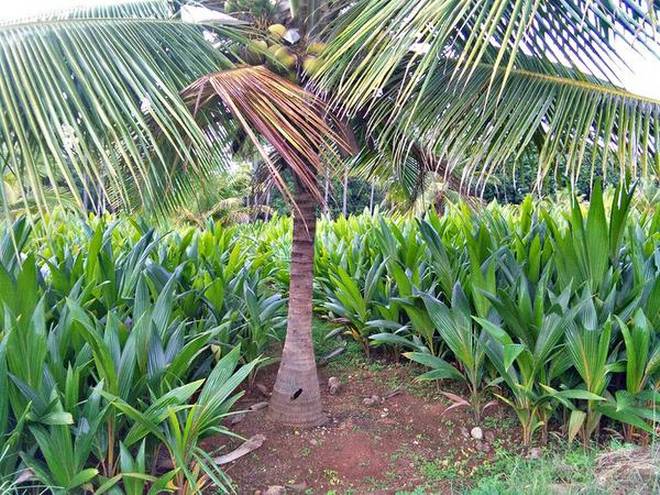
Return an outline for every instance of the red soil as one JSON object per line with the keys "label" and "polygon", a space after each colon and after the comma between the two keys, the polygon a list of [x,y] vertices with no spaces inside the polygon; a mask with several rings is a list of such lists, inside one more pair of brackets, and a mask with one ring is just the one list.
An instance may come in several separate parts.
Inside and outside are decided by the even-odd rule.
{"label": "red soil", "polygon": [[[274,485],[288,486],[287,493],[304,493],[325,494],[331,490],[338,494],[390,494],[423,486],[427,493],[450,493],[469,482],[470,475],[492,456],[496,445],[504,445],[509,449],[517,443],[518,431],[508,411],[499,405],[490,409],[487,417],[481,424],[485,437],[483,441],[474,440],[468,432],[474,426],[471,411],[459,408],[441,416],[448,402],[437,393],[434,385],[428,384],[423,387],[412,382],[415,373],[407,365],[366,365],[338,370],[325,368],[320,371],[321,384],[326,384],[329,376],[338,376],[343,383],[338,395],[330,395],[324,386],[323,401],[330,420],[325,426],[304,430],[274,424],[267,419],[265,409],[250,413],[231,429],[246,438],[262,433],[267,438],[262,447],[223,468],[237,485],[239,494],[253,494]],[[221,449],[224,454],[241,442],[220,436],[211,440],[205,447],[210,451]],[[250,405],[267,400],[257,389],[247,392],[237,407],[247,409]],[[260,372],[258,380],[268,391],[272,387],[277,365]],[[384,396],[398,387],[401,392],[372,406],[363,405],[364,398],[374,395]]]}

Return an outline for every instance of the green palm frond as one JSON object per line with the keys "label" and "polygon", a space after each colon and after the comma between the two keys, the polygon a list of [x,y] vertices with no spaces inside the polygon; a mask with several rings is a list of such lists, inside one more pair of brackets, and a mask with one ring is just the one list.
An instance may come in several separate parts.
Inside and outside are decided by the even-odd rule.
{"label": "green palm frond", "polygon": [[[481,193],[490,174],[501,165],[514,160],[532,143],[540,147],[539,185],[546,172],[561,163],[564,174],[574,182],[584,164],[604,176],[615,167],[639,175],[657,175],[660,168],[658,146],[660,102],[628,92],[605,79],[616,69],[617,52],[611,47],[612,34],[625,36],[625,41],[658,48],[657,36],[654,40],[656,3],[650,13],[645,2],[523,0],[454,2],[448,0],[398,1],[364,0],[357,3],[337,24],[335,37],[322,56],[323,63],[315,81],[321,88],[333,90],[348,113],[366,115],[370,131],[380,142],[393,143],[397,162],[405,162],[415,143],[421,143],[453,173],[460,175],[461,189]],[[586,66],[599,78],[578,69]]]}
{"label": "green palm frond", "polygon": [[[387,94],[371,108],[371,123],[388,129],[382,139],[403,143],[413,138],[424,143],[439,156],[447,161],[449,170],[458,169],[462,174],[462,181],[473,187],[482,187],[491,172],[507,161],[518,158],[525,148],[533,142],[540,146],[539,181],[561,156],[566,175],[574,181],[584,163],[600,171],[604,177],[614,167],[631,170],[632,174],[646,176],[660,174],[659,134],[660,101],[638,96],[592,77],[573,73],[560,66],[553,66],[553,72],[543,70],[543,66],[530,59],[525,59],[525,65],[514,68],[509,75],[509,79],[498,99],[488,94],[492,66],[485,64],[476,69],[473,77],[464,85],[458,87],[452,83],[453,65],[447,64],[446,70],[437,70],[422,89],[413,95],[416,102],[396,108]],[[505,76],[501,68],[496,79],[497,84]],[[398,86],[393,82],[391,91],[396,91]]]}
{"label": "green palm frond", "polygon": [[[78,206],[86,195],[100,199],[106,203],[160,206],[165,190],[179,191],[187,186],[184,174],[174,175],[173,170],[184,169],[191,174],[206,174],[223,156],[212,152],[213,142],[199,127],[178,94],[187,84],[206,73],[232,67],[229,50],[232,41],[240,36],[232,29],[217,24],[201,26],[182,22],[175,17],[168,1],[154,0],[72,10],[0,25],[0,136],[3,174],[15,178],[22,197],[33,199],[42,215],[47,211],[46,191],[71,191]],[[225,43],[211,43],[210,31]]]}
{"label": "green palm frond", "polygon": [[[656,21],[659,4],[641,0],[625,0],[617,2],[606,0],[471,0],[459,2],[452,0],[361,0],[353,3],[349,11],[337,19],[334,28],[336,35],[333,42],[323,55],[327,63],[320,78],[327,86],[338,87],[350,107],[363,106],[399,69],[402,64],[406,65],[407,76],[399,96],[405,99],[419,84],[423,85],[445,58],[450,57],[457,59],[453,74],[456,78],[466,80],[478,66],[490,57],[495,70],[505,68],[504,81],[521,55],[566,62],[571,67],[590,67],[598,74],[614,77],[616,63],[622,61],[611,44],[615,35],[628,44],[640,43],[651,50],[657,49]],[[414,64],[406,60],[413,53]]]}

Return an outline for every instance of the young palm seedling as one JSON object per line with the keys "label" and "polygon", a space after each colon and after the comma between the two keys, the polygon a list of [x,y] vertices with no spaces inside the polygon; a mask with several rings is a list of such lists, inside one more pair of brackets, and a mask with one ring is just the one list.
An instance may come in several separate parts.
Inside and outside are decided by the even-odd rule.
{"label": "young palm seedling", "polygon": [[485,361],[485,332],[477,329],[471,318],[471,310],[469,302],[459,283],[454,286],[450,308],[430,294],[424,294],[422,298],[430,318],[443,341],[447,344],[458,364],[458,368],[429,353],[415,352],[405,353],[405,356],[414,361],[432,368],[432,370],[420,376],[422,380],[450,378],[460,379],[468,385],[469,394],[467,398],[448,392],[441,392],[454,403],[444,411],[446,412],[459,407],[472,407],[475,423],[479,423],[485,409],[492,406],[494,402],[485,403],[485,390],[490,384],[483,386]]}

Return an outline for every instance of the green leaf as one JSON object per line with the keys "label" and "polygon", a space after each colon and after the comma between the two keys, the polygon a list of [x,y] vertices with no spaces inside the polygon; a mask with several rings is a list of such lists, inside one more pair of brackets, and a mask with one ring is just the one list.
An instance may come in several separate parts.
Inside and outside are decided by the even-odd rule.
{"label": "green leaf", "polygon": [[506,344],[503,348],[504,366],[507,371],[511,366],[518,356],[525,350],[525,346],[521,344]]}
{"label": "green leaf", "polygon": [[420,376],[419,379],[425,380],[438,379],[448,379],[465,380],[464,376],[454,367],[443,359],[428,353],[416,352],[408,352],[403,354],[406,358],[423,365],[432,368],[432,370]]}
{"label": "green leaf", "polygon": [[98,475],[98,470],[91,468],[82,470],[73,477],[65,488],[69,490],[76,488],[90,481]]}
{"label": "green leaf", "polygon": [[500,327],[485,319],[474,316],[473,315],[473,319],[479,323],[482,327],[485,330],[497,341],[504,346],[509,345],[513,345],[513,342],[507,332]]}
{"label": "green leaf", "polygon": [[586,226],[586,253],[589,263],[592,286],[594,290],[600,287],[608,263],[609,245],[608,227],[605,215],[603,200],[602,187],[600,181],[597,181],[592,192]]}
{"label": "green leaf", "polygon": [[559,397],[566,399],[577,399],[591,401],[603,401],[606,399],[594,393],[589,392],[585,390],[575,389],[570,389],[568,390],[562,390],[553,394]]}

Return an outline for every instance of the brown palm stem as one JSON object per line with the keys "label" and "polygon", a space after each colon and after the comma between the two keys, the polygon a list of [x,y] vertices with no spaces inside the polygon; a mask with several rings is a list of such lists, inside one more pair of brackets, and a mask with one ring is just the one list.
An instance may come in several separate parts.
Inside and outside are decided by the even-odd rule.
{"label": "brown palm stem", "polygon": [[282,423],[300,426],[316,426],[325,422],[327,417],[323,414],[312,337],[312,311],[314,242],[316,222],[316,200],[306,187],[298,182],[296,186],[293,220],[293,237],[290,272],[290,282],[287,332],[277,377],[269,407],[269,417]]}

